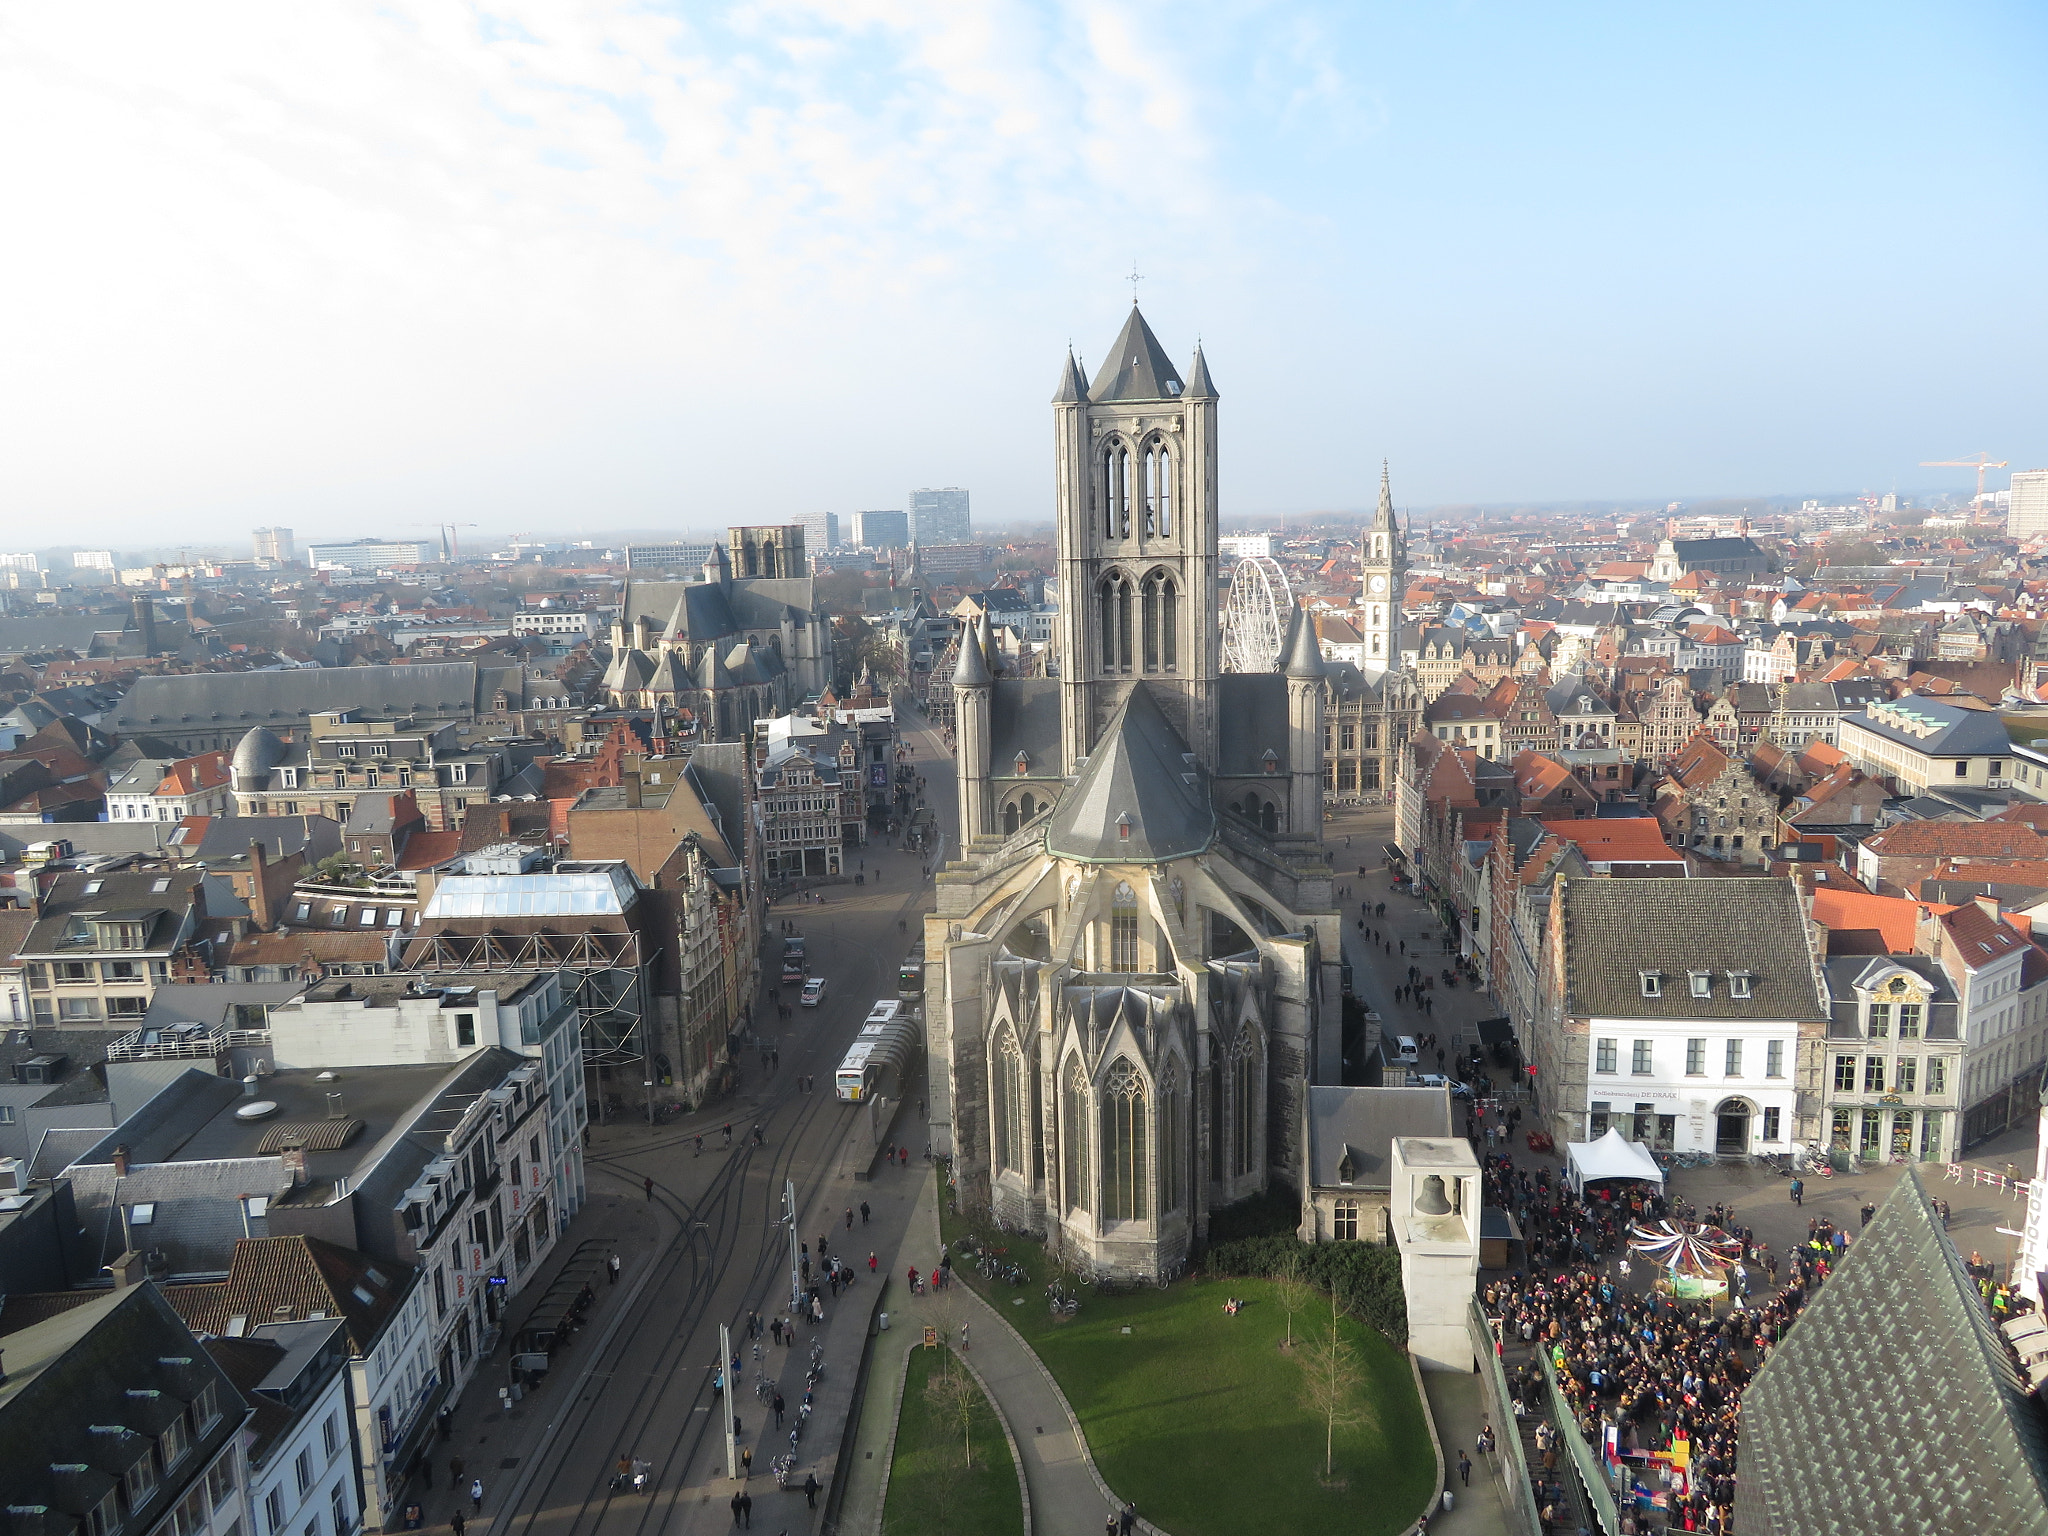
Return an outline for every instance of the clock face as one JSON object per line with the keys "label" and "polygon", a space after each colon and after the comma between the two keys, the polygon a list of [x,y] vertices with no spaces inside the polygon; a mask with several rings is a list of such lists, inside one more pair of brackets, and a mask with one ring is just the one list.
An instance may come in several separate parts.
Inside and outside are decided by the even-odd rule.
{"label": "clock face", "polygon": [[1384,593],[1387,586],[1387,578],[1383,575],[1376,574],[1370,578],[1370,590],[1376,594]]}

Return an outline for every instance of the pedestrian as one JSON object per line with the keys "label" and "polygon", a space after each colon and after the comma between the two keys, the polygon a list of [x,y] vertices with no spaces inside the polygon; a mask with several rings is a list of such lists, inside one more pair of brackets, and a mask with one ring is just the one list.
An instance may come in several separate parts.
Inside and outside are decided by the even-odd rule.
{"label": "pedestrian", "polygon": [[845,1223],[847,1230],[851,1230],[853,1226],[854,1216],[854,1211],[852,1207],[847,1207],[845,1213]]}
{"label": "pedestrian", "polygon": [[813,1322],[821,1326],[826,1319],[821,1299],[814,1293],[812,1297]]}
{"label": "pedestrian", "polygon": [[1462,1485],[1468,1488],[1470,1482],[1471,1462],[1464,1450],[1460,1449],[1458,1456],[1458,1469]]}
{"label": "pedestrian", "polygon": [[970,1347],[969,1340],[969,1324],[963,1320],[960,1331],[960,1346],[963,1353],[968,1352]]}
{"label": "pedestrian", "polygon": [[774,1344],[780,1346],[782,1339],[782,1323],[779,1316],[771,1321],[770,1328]]}
{"label": "pedestrian", "polygon": [[444,1440],[448,1439],[452,1433],[452,1424],[453,1412],[452,1408],[445,1406],[438,1410],[436,1416],[440,1437]]}
{"label": "pedestrian", "polygon": [[868,1261],[871,1275],[876,1273],[878,1263],[877,1254],[871,1250]]}
{"label": "pedestrian", "polygon": [[752,1447],[742,1447],[740,1454],[741,1458],[743,1481],[749,1479],[751,1474]]}
{"label": "pedestrian", "polygon": [[458,1507],[450,1516],[450,1526],[454,1536],[463,1536],[467,1521],[466,1517]]}
{"label": "pedestrian", "polygon": [[753,1505],[751,1493],[743,1488],[741,1492],[739,1501],[743,1524],[745,1528],[751,1529],[751,1513]]}
{"label": "pedestrian", "polygon": [[1795,1177],[1790,1184],[1790,1194],[1792,1202],[1795,1206],[1803,1205],[1803,1194],[1804,1188],[1803,1179]]}
{"label": "pedestrian", "polygon": [[654,1187],[654,1182],[650,1175],[643,1178],[643,1185],[646,1201],[651,1203]]}
{"label": "pedestrian", "polygon": [[779,1389],[775,1394],[772,1405],[778,1431],[782,1428],[785,1409],[785,1400]]}
{"label": "pedestrian", "polygon": [[484,1487],[480,1478],[473,1478],[470,1485],[470,1496],[474,1511],[480,1515],[484,1496]]}
{"label": "pedestrian", "polygon": [[1860,1227],[1867,1227],[1873,1218],[1876,1207],[1867,1199],[1860,1209]]}
{"label": "pedestrian", "polygon": [[816,1499],[821,1487],[815,1477],[814,1473],[808,1473],[802,1490],[806,1495],[808,1507],[812,1509],[816,1509]]}
{"label": "pedestrian", "polygon": [[620,1258],[615,1252],[607,1256],[607,1270],[610,1284],[615,1286],[617,1282],[622,1266]]}
{"label": "pedestrian", "polygon": [[724,1124],[723,1129],[724,1145],[730,1147],[732,1139],[732,1128],[730,1122]]}
{"label": "pedestrian", "polygon": [[900,1166],[907,1168],[908,1156],[908,1151],[907,1146],[899,1147],[899,1152]]}
{"label": "pedestrian", "polygon": [[465,1464],[460,1456],[450,1457],[448,1464],[450,1476],[450,1487],[459,1495]]}
{"label": "pedestrian", "polygon": [[1137,1520],[1137,1514],[1134,1502],[1127,1501],[1119,1513],[1118,1524],[1120,1536],[1133,1536]]}
{"label": "pedestrian", "polygon": [[859,1208],[861,1217],[862,1225],[867,1225],[870,1217],[870,1208],[868,1202],[862,1201]]}
{"label": "pedestrian", "polygon": [[743,1513],[741,1503],[741,1494],[736,1490],[730,1501],[733,1517],[733,1522],[736,1528],[743,1524]]}
{"label": "pedestrian", "polygon": [[694,1147],[693,1156],[701,1156],[702,1145],[703,1139],[701,1134],[694,1136]]}

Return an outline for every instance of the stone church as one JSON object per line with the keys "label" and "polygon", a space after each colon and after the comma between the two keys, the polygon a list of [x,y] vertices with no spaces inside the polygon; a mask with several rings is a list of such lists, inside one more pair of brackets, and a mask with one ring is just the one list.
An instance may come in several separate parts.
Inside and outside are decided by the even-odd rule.
{"label": "stone church", "polygon": [[937,910],[925,924],[934,1147],[953,1154],[962,1197],[1040,1234],[1077,1269],[1142,1279],[1172,1274],[1205,1239],[1210,1211],[1292,1179],[1300,1165],[1306,1085],[1339,1079],[1341,917],[1333,908],[1333,873],[1321,840],[1325,670],[1312,629],[1297,616],[1277,673],[1222,674],[1218,614],[1218,395],[1199,347],[1182,377],[1136,308],[1092,383],[1069,354],[1053,401],[1061,676],[997,676],[984,624],[964,635],[954,676],[960,813],[958,857],[937,874]]}

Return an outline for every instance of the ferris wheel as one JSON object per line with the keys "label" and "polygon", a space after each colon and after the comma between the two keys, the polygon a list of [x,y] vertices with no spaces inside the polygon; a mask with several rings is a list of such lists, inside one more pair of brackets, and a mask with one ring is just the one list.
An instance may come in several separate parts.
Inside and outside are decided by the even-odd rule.
{"label": "ferris wheel", "polygon": [[1271,557],[1251,556],[1239,559],[1234,571],[1225,610],[1222,640],[1222,668],[1225,672],[1262,673],[1275,671],[1294,606],[1290,585],[1282,569]]}

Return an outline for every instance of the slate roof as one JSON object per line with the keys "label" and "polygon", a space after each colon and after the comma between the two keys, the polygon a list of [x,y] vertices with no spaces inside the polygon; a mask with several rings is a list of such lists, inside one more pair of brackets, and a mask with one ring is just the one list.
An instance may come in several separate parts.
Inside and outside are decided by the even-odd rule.
{"label": "slate roof", "polygon": [[278,672],[208,673],[138,677],[108,722],[108,728],[124,735],[161,731],[241,730],[260,725],[274,730],[304,724],[313,712],[353,708],[369,712],[463,718],[474,715],[479,678],[476,663],[461,663],[297,669]]}
{"label": "slate roof", "polygon": [[1062,778],[1062,728],[1059,679],[1052,678],[1003,679],[993,681],[990,699],[990,772],[994,778],[1016,777],[1016,757],[1022,751],[1028,759],[1026,778]]}
{"label": "slate roof", "polygon": [[1450,1136],[1453,1128],[1447,1088],[1310,1086],[1306,1109],[1310,1187],[1340,1188],[1339,1168],[1348,1150],[1352,1164],[1348,1188],[1381,1191],[1390,1189],[1391,1143],[1395,1137]]}
{"label": "slate roof", "polygon": [[1130,315],[1090,387],[1089,398],[1095,402],[1174,399],[1184,394],[1187,388],[1134,302]]}
{"label": "slate roof", "polygon": [[[1845,955],[1822,962],[1833,1006],[1827,1038],[1841,1040],[1863,1039],[1859,992],[1878,991],[1893,973],[1903,970],[1917,977],[1928,994],[1928,1016],[1922,1023],[1924,1040],[1957,1041],[1957,999],[1945,971],[1933,958],[1912,954],[1894,954],[1885,956]],[[1885,898],[1865,898],[1876,902]]]}
{"label": "slate roof", "polygon": [[1213,842],[1217,825],[1206,774],[1145,683],[1135,683],[1093,749],[1074,786],[1061,798],[1046,828],[1046,850],[1058,856],[1097,862],[1156,862],[1200,853]]}
{"label": "slate roof", "polygon": [[809,577],[775,578],[741,578],[718,583],[628,580],[622,598],[622,618],[630,633],[637,619],[649,618],[665,639],[680,636],[701,643],[739,635],[747,629],[777,629],[792,612],[806,620],[813,606],[813,583]]}
{"label": "slate roof", "polygon": [[[1861,713],[1845,717],[1844,721],[1927,755],[1942,756],[2005,753],[2012,749],[2004,721],[1993,711],[1967,709],[1914,694],[1897,700],[1873,705]],[[1920,726],[1922,730],[1908,729],[1909,724]]]}
{"label": "slate roof", "polygon": [[1265,753],[1275,753],[1277,774],[1284,777],[1290,770],[1290,727],[1285,677],[1278,673],[1224,673],[1217,680],[1218,719],[1224,723],[1217,746],[1217,774],[1224,777],[1266,776]]}
{"label": "slate roof", "polygon": [[1942,1230],[1916,1170],[1911,1168],[1744,1392],[1736,1527],[1751,1536],[1861,1536],[1876,1532],[2048,1536],[2048,1439],[2041,1407],[2028,1394],[1957,1253]]}
{"label": "slate roof", "polygon": [[1767,553],[1748,537],[1682,539],[1673,541],[1673,551],[1681,562],[1739,559],[1768,559]]}
{"label": "slate roof", "polygon": [[[1705,880],[1649,878],[1618,880],[1592,878],[1569,881],[1562,892],[1568,1011],[1569,1015],[1672,1020],[1749,1019],[1823,1020],[1829,1010],[1808,946],[1798,889],[1790,879]],[[1698,969],[1712,974],[1712,996],[1693,999],[1687,973]],[[1751,975],[1751,998],[1733,998],[1729,972]],[[1662,975],[1661,996],[1643,996],[1641,974],[1650,970]]]}

